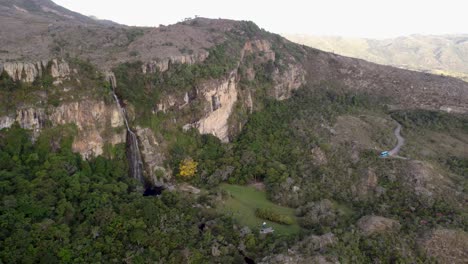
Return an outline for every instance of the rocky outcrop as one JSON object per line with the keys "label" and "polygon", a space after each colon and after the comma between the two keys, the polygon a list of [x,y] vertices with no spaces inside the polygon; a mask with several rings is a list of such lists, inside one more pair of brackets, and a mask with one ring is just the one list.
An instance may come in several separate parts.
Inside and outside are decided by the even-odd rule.
{"label": "rocky outcrop", "polygon": [[53,125],[75,124],[78,129],[78,135],[75,139],[72,147],[74,151],[78,152],[85,158],[89,158],[95,156],[102,155],[104,145],[107,141],[112,144],[116,144],[125,142],[125,131],[119,134],[115,134],[108,138],[104,138],[104,133],[107,128],[116,128],[124,126],[124,120],[118,108],[113,105],[107,105],[102,101],[85,100],[85,101],[67,103],[55,108],[50,115],[49,119]]}
{"label": "rocky outcrop", "polygon": [[320,147],[314,147],[311,151],[311,155],[313,164],[317,166],[319,166],[326,165],[328,162],[326,155]]}
{"label": "rocky outcrop", "polygon": [[21,109],[17,110],[16,116],[16,120],[22,128],[26,129],[31,130],[35,133],[39,133],[40,129],[44,127],[46,121],[46,117],[44,109],[38,108],[23,108],[25,109]]}
{"label": "rocky outcrop", "polygon": [[22,128],[34,131],[33,132],[33,137],[37,136],[40,131],[44,126],[47,120],[46,114],[44,109],[40,108],[35,108],[31,107],[29,108],[22,108],[17,110],[15,116],[8,116],[0,117],[0,129],[8,128],[12,126],[16,121]]}
{"label": "rocky outcrop", "polygon": [[68,64],[68,63],[63,60],[52,59],[51,63],[50,72],[51,76],[56,79],[53,83],[58,84],[65,80],[69,78],[70,74],[70,68]]}
{"label": "rocky outcrop", "polygon": [[406,167],[400,171],[401,180],[405,186],[414,191],[415,194],[419,197],[419,201],[427,206],[431,206],[438,199],[443,199],[453,205],[463,208],[467,195],[457,189],[455,184],[450,177],[446,177],[443,173],[431,163],[413,160],[415,161],[409,161]]}
{"label": "rocky outcrop", "polygon": [[41,78],[45,72],[50,69],[50,74],[55,80],[55,84],[60,83],[64,80],[69,78],[70,73],[70,69],[68,63],[63,60],[54,59],[50,61],[41,61],[32,63],[30,62],[7,62],[0,66],[0,71],[4,71],[15,81],[21,81],[31,83],[37,78]]}
{"label": "rocky outcrop", "polygon": [[277,100],[283,100],[287,99],[292,95],[292,91],[297,89],[306,83],[305,76],[305,70],[298,64],[287,64],[287,68],[285,70],[275,69],[275,72],[273,73],[274,87],[274,95]]}
{"label": "rocky outcrop", "polygon": [[15,121],[14,117],[6,116],[2,117],[0,117],[0,130],[2,129],[11,127]]}
{"label": "rocky outcrop", "polygon": [[461,230],[455,230],[445,229],[439,228],[441,229],[435,229],[423,235],[419,240],[419,245],[428,256],[435,258],[438,262],[443,263],[468,263],[468,233]]}
{"label": "rocky outcrop", "polygon": [[387,232],[392,231],[396,231],[400,229],[400,225],[398,221],[396,220],[391,219],[379,216],[368,215],[363,217],[358,220],[357,225],[360,230],[364,235],[368,236],[373,234]]}
{"label": "rocky outcrop", "polygon": [[271,45],[271,43],[267,40],[261,39],[257,39],[259,40],[253,40],[247,41],[244,45],[242,52],[242,58],[247,55],[255,53],[259,54],[259,55],[256,59],[256,63],[264,63],[270,60],[275,62],[276,58],[276,53],[272,50]]}
{"label": "rocky outcrop", "polygon": [[199,89],[207,102],[209,102],[205,108],[206,115],[194,125],[198,129],[201,134],[212,134],[224,142],[229,142],[229,130],[228,121],[234,106],[237,101],[238,92],[237,89],[237,74],[234,70],[227,79],[220,81],[211,81],[204,84]]}
{"label": "rocky outcrop", "polygon": [[41,62],[34,63],[12,62],[8,62],[0,66],[0,70],[4,71],[15,81],[21,80],[22,81],[31,83],[38,77],[42,75],[42,69],[47,67],[47,62]]}
{"label": "rocky outcrop", "polygon": [[[278,100],[288,99],[291,95],[292,91],[297,89],[306,83],[306,73],[304,69],[300,64],[296,63],[293,58],[289,58],[287,62],[283,60],[278,60],[278,64],[282,65],[281,70],[276,66],[272,74],[272,78],[274,82],[273,96]],[[269,61],[275,62],[277,60],[275,51],[272,48],[272,44],[267,40],[260,39],[256,40],[247,41],[244,46],[241,53],[241,62],[247,56],[251,54],[256,54],[254,64],[263,64]],[[252,81],[255,77],[255,71],[250,67],[246,69],[245,74],[248,80]]]}
{"label": "rocky outcrop", "polygon": [[200,51],[199,53],[191,55],[170,56],[170,57],[146,63],[142,66],[142,71],[144,74],[149,73],[155,73],[156,71],[163,72],[168,70],[172,64],[193,64],[203,62],[209,56],[209,52],[205,51]]}
{"label": "rocky outcrop", "polygon": [[83,100],[85,101],[67,103],[47,110],[33,107],[18,109],[15,117],[0,117],[0,129],[10,127],[16,121],[22,128],[34,131],[33,136],[37,136],[47,123],[53,126],[69,124],[75,124],[78,130],[78,133],[74,140],[72,147],[73,151],[80,153],[84,158],[88,158],[103,154],[104,143],[109,143],[113,145],[125,142],[125,131],[118,133],[110,133],[106,136],[106,131],[109,129],[123,127],[124,123],[122,116],[116,106],[110,106],[101,101]]}
{"label": "rocky outcrop", "polygon": [[154,186],[161,186],[169,180],[170,180],[170,177],[163,165],[164,159],[163,151],[163,147],[156,139],[156,138],[150,128],[142,128],[138,126],[136,128],[136,133],[139,139],[141,147],[140,149],[143,161],[147,169],[146,170],[148,173],[149,179]]}

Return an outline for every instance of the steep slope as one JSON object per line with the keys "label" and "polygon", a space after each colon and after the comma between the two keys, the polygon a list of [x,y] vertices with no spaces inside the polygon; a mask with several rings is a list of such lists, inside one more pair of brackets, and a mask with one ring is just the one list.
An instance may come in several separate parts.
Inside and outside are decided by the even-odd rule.
{"label": "steep slope", "polygon": [[[449,255],[463,250],[466,227],[468,121],[468,84],[460,80],[385,66],[301,46],[260,29],[253,22],[198,18],[160,28],[135,28],[92,21],[41,1],[9,1],[3,21],[7,21],[8,37],[0,40],[7,50],[0,54],[0,172],[2,230],[0,234],[0,257],[2,262],[66,262],[73,259],[84,262],[142,262],[156,260],[166,263],[238,263],[255,259],[269,263],[326,261],[347,263],[428,262],[431,257],[463,263],[464,254]],[[262,201],[239,207],[235,198],[219,188],[219,183],[254,184]],[[406,142],[400,153],[409,159],[379,159],[379,151],[391,149],[396,143],[392,132],[399,122]],[[273,234],[260,233],[260,225],[264,220],[276,222],[283,227]],[[236,217],[244,217],[239,208],[248,209],[251,226],[242,226]],[[301,233],[301,242],[282,234],[292,228]],[[29,4],[49,7],[62,14],[42,10],[38,14]],[[287,215],[270,207],[272,202],[286,206]],[[159,194],[165,188],[160,200],[141,196],[143,186],[145,195]],[[447,240],[454,248],[436,253]],[[38,42],[27,42],[22,30]],[[237,210],[232,214],[221,214],[233,208]],[[141,182],[131,181],[129,174]]]}
{"label": "steep slope", "polygon": [[336,53],[341,55],[359,58],[381,64],[390,65],[401,68],[452,76],[468,80],[468,40],[468,35],[443,35],[439,36],[421,35],[414,35],[389,39],[373,39],[319,36],[305,35],[284,34],[285,37],[294,42],[306,45],[326,51]]}
{"label": "steep slope", "polygon": [[[158,139],[158,151],[145,151],[154,154],[146,157],[148,177],[154,177],[162,167],[170,145],[161,133],[165,130],[196,128],[200,134],[212,134],[224,142],[234,139],[241,131],[251,112],[261,109],[268,98],[283,100],[289,98],[295,90],[302,86],[327,88],[338,87],[343,90],[375,96],[392,109],[423,109],[462,113],[468,112],[468,84],[456,79],[386,67],[297,45],[278,36],[261,30],[253,23],[228,20],[197,18],[166,27],[152,28],[132,28],[95,21],[58,7],[49,1],[31,1],[9,1],[3,8],[6,38],[2,38],[2,46],[8,50],[0,55],[3,85],[3,127],[9,127],[15,119],[21,124],[28,123],[20,113],[25,110],[42,113],[33,117],[52,121],[52,126],[59,124],[51,119],[56,108],[66,111],[71,104],[79,105],[84,100],[91,100],[104,105],[104,113],[116,111],[107,81],[111,75],[117,94],[128,109],[133,127],[150,127]],[[107,121],[106,129],[93,130],[91,140],[74,143],[84,157],[102,154],[104,145],[122,142],[113,134],[104,136],[102,131],[109,131],[114,127],[123,127],[122,122]],[[79,125],[84,134],[91,132]],[[26,41],[26,36],[39,41]],[[142,137],[141,142],[154,141]],[[73,118],[60,123],[74,122]],[[76,111],[88,111],[78,107]],[[44,125],[34,127],[40,130]],[[41,120],[38,124],[48,123]]]}

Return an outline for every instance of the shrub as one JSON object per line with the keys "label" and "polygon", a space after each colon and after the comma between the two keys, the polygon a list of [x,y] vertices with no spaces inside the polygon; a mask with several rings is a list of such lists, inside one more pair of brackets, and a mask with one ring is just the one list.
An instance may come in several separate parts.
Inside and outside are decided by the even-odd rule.
{"label": "shrub", "polygon": [[179,168],[180,172],[180,176],[184,177],[185,178],[189,178],[193,177],[196,173],[197,171],[197,167],[198,163],[194,161],[190,158],[185,158],[181,163]]}
{"label": "shrub", "polygon": [[291,217],[284,215],[278,213],[270,209],[261,208],[257,208],[255,212],[255,215],[260,218],[281,224],[289,225],[293,224],[293,220]]}

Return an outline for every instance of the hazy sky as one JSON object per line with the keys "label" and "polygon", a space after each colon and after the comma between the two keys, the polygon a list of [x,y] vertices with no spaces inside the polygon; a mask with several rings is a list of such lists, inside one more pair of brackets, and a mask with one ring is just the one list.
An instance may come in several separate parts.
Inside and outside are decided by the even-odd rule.
{"label": "hazy sky", "polygon": [[273,0],[190,0],[71,0],[52,0],[58,4],[86,15],[93,15],[99,18],[112,20],[126,25],[154,26],[171,24],[196,15],[213,18],[227,18],[239,20],[251,20],[269,31],[277,33],[298,33],[320,35],[336,35],[377,38],[390,37],[412,34],[435,34],[468,33],[468,0],[444,0],[440,1],[430,0],[289,0],[285,1]]}

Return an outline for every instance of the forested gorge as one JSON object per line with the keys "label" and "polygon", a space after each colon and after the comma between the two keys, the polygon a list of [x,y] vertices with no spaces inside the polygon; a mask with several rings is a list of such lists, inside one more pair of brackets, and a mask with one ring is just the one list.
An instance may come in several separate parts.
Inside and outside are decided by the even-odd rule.
{"label": "forested gorge", "polygon": [[[127,169],[124,145],[118,145],[112,151],[112,158],[108,159],[100,157],[87,161],[71,151],[70,145],[73,128],[63,127],[45,131],[33,144],[28,132],[16,126],[0,133],[0,184],[1,194],[0,221],[1,225],[0,238],[0,258],[3,263],[55,263],[128,262],[139,263],[158,260],[168,263],[205,263],[210,261],[212,244],[218,241],[226,252],[218,261],[235,262],[241,257],[231,244],[237,244],[240,238],[232,229],[232,219],[195,208],[197,200],[175,192],[164,192],[160,198],[146,197],[134,190],[139,183],[127,176]],[[201,231],[198,226],[210,220],[211,226]]]}
{"label": "forested gorge", "polygon": [[[242,263],[244,254],[254,259],[285,250],[307,235],[332,233],[339,237],[335,244],[319,252],[345,262],[371,262],[378,259],[384,262],[408,262],[429,260],[417,249],[416,238],[421,231],[440,226],[467,230],[467,218],[463,210],[442,199],[437,199],[429,204],[422,201],[409,187],[394,179],[390,172],[406,166],[404,161],[378,159],[375,151],[367,150],[361,153],[359,162],[352,162],[346,153],[347,147],[331,147],[329,136],[318,127],[322,123],[333,123],[339,115],[364,113],[368,111],[385,113],[386,109],[376,105],[374,97],[316,88],[299,90],[290,100],[280,102],[267,100],[264,109],[254,113],[239,136],[231,144],[223,144],[212,135],[200,135],[194,130],[177,133],[170,149],[168,165],[173,167],[178,182],[188,182],[205,190],[198,196],[183,192],[165,191],[158,197],[142,195],[137,181],[129,177],[124,144],[108,147],[104,156],[86,160],[71,151],[72,140],[76,130],[73,125],[48,128],[32,143],[31,133],[16,126],[0,132],[0,173],[1,203],[0,259],[6,263],[55,263],[123,262],[144,263],[156,260],[166,263],[207,263],[211,262]],[[243,233],[242,228],[232,216],[220,214],[215,208],[218,200],[229,194],[218,189],[218,185],[224,182],[243,185],[253,182],[264,182],[269,200],[296,208],[296,216],[303,229],[300,236],[261,236],[256,232]],[[394,112],[394,117],[404,124],[406,129],[436,125],[440,131],[456,126],[464,129],[465,120],[426,113]],[[377,214],[398,219],[402,226],[400,232],[364,236],[356,232],[355,221],[367,214]],[[353,190],[356,176],[349,177],[350,167],[353,172],[365,171],[370,165],[375,169],[384,193],[364,199],[357,199]],[[444,160],[447,167],[466,178],[466,159],[453,157]],[[328,158],[327,164],[314,164],[310,157],[310,149],[321,148]],[[188,161],[196,163],[188,178],[180,173],[180,164]],[[315,254],[316,250],[312,244],[300,247],[299,252],[305,254]],[[300,186],[300,192],[291,191],[292,185]],[[268,212],[268,219],[278,218],[272,212]]]}
{"label": "forested gorge", "polygon": [[[56,83],[49,73],[50,63],[33,82],[14,81],[3,69],[0,75],[0,113],[14,123],[13,113],[26,107],[41,109],[46,114],[69,103],[96,101],[102,117],[94,125],[81,120],[81,132],[77,122],[41,120],[41,125],[29,130],[22,129],[17,122],[0,130],[0,263],[253,263],[269,263],[267,258],[280,254],[304,257],[309,264],[318,257],[333,263],[430,263],[436,261],[421,244],[428,234],[439,229],[450,230],[465,235],[468,230],[468,155],[463,147],[468,145],[468,121],[467,116],[422,110],[390,110],[391,98],[380,96],[368,89],[349,89],[343,80],[329,80],[310,85],[301,82],[304,60],[340,65],[337,57],[291,43],[261,29],[251,22],[241,22],[221,35],[222,43],[213,40],[211,48],[203,48],[210,54],[205,60],[193,63],[169,62],[163,73],[156,66],[151,74],[141,68],[147,66],[140,60],[120,60],[105,74],[92,62],[63,54],[70,65],[70,75]],[[142,154],[146,154],[145,175],[148,185],[153,172],[164,184],[151,189],[130,176],[125,139],[112,143],[113,136],[126,136],[120,107],[125,107],[130,131],[134,131]],[[223,87],[236,90],[230,99],[233,106],[213,122],[225,121],[229,131],[229,142],[224,143],[213,134],[201,134],[197,122],[218,110],[212,105]],[[80,144],[94,136],[103,144],[102,155],[83,156],[72,151],[80,132]],[[398,123],[402,125],[402,132],[407,142],[398,157],[380,158],[378,154],[395,146],[394,128]],[[74,109],[86,118],[94,118],[85,104]],[[196,28],[205,19],[195,20],[176,25]],[[193,55],[189,46],[179,47],[180,56]],[[126,37],[132,42],[143,36],[136,30]],[[452,246],[461,240],[447,240],[439,244]],[[280,78],[301,83],[301,87],[294,87]],[[284,98],[278,97],[276,89],[288,90]],[[116,80],[113,92],[105,76]],[[160,29],[167,38],[169,27]],[[277,230],[265,233],[274,224]],[[175,45],[164,42],[160,48]],[[358,71],[354,64],[348,72]],[[140,56],[135,49],[132,57]],[[216,33],[213,27],[206,32]]]}

